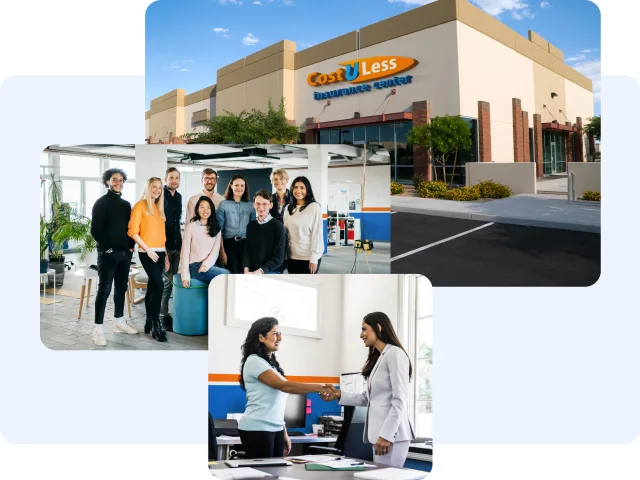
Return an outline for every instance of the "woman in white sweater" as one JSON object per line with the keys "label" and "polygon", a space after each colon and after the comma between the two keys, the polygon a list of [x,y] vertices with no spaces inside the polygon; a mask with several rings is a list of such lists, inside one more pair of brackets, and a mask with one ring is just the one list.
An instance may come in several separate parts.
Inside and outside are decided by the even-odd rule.
{"label": "woman in white sweater", "polygon": [[291,187],[292,199],[285,212],[284,219],[284,225],[288,234],[288,257],[287,270],[290,274],[317,273],[319,269],[324,247],[322,213],[320,205],[315,199],[309,180],[304,175],[294,179]]}

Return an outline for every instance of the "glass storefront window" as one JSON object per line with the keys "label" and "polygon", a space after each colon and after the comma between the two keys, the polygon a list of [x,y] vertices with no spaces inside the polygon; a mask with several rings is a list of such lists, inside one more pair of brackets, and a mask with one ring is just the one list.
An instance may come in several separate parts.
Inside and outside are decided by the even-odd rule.
{"label": "glass storefront window", "polygon": [[378,125],[374,125],[372,126],[367,126],[366,129],[366,142],[369,143],[379,143],[380,141],[380,132],[379,134],[380,126]]}
{"label": "glass storefront window", "polygon": [[361,144],[365,142],[366,138],[365,127],[357,127],[353,129],[354,131],[354,143],[358,143]]}
{"label": "glass storefront window", "polygon": [[341,143],[346,144],[353,144],[353,129],[348,128],[350,129],[342,129],[341,134]]}

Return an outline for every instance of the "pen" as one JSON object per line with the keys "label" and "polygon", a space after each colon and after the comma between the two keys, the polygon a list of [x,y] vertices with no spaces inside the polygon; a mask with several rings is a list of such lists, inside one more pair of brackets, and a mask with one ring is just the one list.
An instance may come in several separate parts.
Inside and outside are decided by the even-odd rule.
{"label": "pen", "polygon": [[355,466],[364,465],[364,462],[360,462],[356,463],[351,463],[350,466]]}

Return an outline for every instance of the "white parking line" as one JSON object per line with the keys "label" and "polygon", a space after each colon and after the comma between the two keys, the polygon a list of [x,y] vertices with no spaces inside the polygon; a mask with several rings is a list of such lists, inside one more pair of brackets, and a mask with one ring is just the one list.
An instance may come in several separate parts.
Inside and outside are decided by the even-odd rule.
{"label": "white parking line", "polygon": [[493,225],[495,224],[492,222],[461,233],[444,239],[424,246],[410,251],[396,256],[391,258],[390,261],[392,262],[430,248],[449,241],[463,236]]}

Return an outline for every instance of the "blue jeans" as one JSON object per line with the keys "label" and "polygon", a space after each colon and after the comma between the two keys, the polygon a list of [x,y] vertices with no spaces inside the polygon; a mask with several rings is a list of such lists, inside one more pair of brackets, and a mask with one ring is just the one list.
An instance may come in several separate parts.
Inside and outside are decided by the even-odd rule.
{"label": "blue jeans", "polygon": [[202,262],[197,262],[189,264],[189,269],[191,277],[200,281],[208,284],[217,276],[223,274],[230,274],[229,270],[218,267],[214,265],[209,268],[206,272],[200,272],[198,271],[202,264]]}

